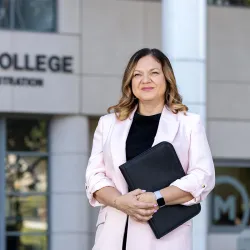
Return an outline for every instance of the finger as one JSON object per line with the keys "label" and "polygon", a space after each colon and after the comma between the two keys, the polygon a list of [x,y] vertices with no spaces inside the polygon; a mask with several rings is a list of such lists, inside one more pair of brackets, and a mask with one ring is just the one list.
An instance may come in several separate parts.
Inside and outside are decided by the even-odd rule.
{"label": "finger", "polygon": [[137,201],[135,204],[136,207],[144,209],[152,209],[157,207],[158,205],[154,203],[150,203],[146,202]]}
{"label": "finger", "polygon": [[138,214],[135,215],[135,216],[137,220],[141,222],[145,222],[145,219],[143,218],[146,218]]}
{"label": "finger", "polygon": [[138,209],[135,213],[141,216],[146,216],[147,215],[147,211],[144,209]]}
{"label": "finger", "polygon": [[137,189],[133,191],[130,193],[136,196],[146,192],[146,190]]}
{"label": "finger", "polygon": [[136,211],[138,212],[137,213],[142,216],[146,217],[151,216],[157,212],[157,210],[155,209],[140,209]]}
{"label": "finger", "polygon": [[145,209],[145,210],[150,211],[158,211],[159,210],[159,206],[155,206],[152,210],[152,208]]}
{"label": "finger", "polygon": [[146,222],[152,218],[152,216],[142,216],[138,214],[135,215],[135,216],[138,221],[142,222]]}

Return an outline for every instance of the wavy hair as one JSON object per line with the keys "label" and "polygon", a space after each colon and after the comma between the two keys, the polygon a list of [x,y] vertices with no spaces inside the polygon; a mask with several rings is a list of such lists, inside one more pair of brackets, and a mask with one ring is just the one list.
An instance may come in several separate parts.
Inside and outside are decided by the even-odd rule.
{"label": "wavy hair", "polygon": [[122,81],[122,96],[117,104],[108,108],[108,113],[114,112],[119,120],[123,120],[127,119],[138,103],[138,99],[136,99],[132,91],[132,83],[133,73],[138,62],[142,58],[149,55],[153,56],[161,65],[166,81],[165,105],[167,105],[173,113],[177,113],[181,111],[185,113],[188,111],[188,107],[182,103],[182,98],[178,91],[175,76],[170,62],[168,58],[164,53],[159,50],[154,48],[154,49],[145,48],[136,52],[130,59],[125,70]]}

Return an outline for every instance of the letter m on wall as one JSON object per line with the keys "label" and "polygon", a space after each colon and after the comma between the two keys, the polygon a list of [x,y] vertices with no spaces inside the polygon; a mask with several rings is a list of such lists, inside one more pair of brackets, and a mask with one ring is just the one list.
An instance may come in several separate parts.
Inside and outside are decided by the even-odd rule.
{"label": "letter m on wall", "polygon": [[223,200],[220,196],[216,195],[214,197],[214,220],[217,221],[221,219],[221,213],[226,214],[224,213],[228,213],[228,219],[233,221],[236,217],[236,200],[235,196],[231,195],[225,200]]}

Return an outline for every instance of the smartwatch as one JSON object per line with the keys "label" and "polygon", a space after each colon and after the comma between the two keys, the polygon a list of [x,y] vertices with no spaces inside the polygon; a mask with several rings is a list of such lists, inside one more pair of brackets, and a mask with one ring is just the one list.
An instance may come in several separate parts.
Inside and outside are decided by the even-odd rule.
{"label": "smartwatch", "polygon": [[162,207],[166,205],[165,201],[163,197],[160,192],[161,191],[157,191],[155,192],[154,192],[156,199],[157,202],[159,207]]}

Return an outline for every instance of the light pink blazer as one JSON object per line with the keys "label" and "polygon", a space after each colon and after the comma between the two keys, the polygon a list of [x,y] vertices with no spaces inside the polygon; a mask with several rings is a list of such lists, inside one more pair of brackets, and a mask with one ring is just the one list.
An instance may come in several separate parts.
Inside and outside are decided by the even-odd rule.
{"label": "light pink blazer", "polygon": [[[104,115],[100,119],[94,135],[92,152],[88,164],[86,172],[86,190],[89,201],[92,206],[102,206],[100,210],[96,226],[97,228],[95,243],[93,250],[121,250],[126,218],[126,214],[111,207],[104,206],[93,198],[93,193],[103,187],[110,186],[117,188],[123,195],[129,191],[127,185],[119,169],[120,165],[126,162],[126,156],[125,147],[128,134],[134,115],[135,110],[128,119],[121,121],[117,120],[114,114]],[[171,184],[183,190],[191,193],[195,198],[191,201],[183,205],[190,205],[201,202],[215,186],[215,175],[213,161],[203,126],[199,115],[189,113],[185,116],[182,112],[174,114],[166,107],[164,107],[160,120],[158,128],[153,145],[155,145],[162,141],[167,141],[173,144],[184,170],[187,175]],[[127,250],[191,250],[192,244],[192,232],[191,221],[187,222],[160,239],[156,239],[151,229],[147,223],[139,223],[129,217],[129,226],[127,240]]]}

